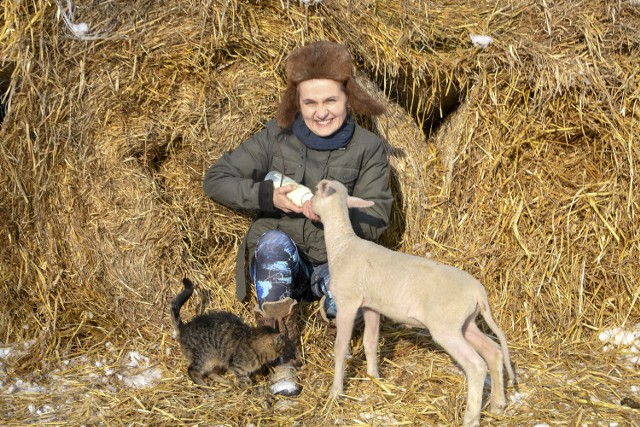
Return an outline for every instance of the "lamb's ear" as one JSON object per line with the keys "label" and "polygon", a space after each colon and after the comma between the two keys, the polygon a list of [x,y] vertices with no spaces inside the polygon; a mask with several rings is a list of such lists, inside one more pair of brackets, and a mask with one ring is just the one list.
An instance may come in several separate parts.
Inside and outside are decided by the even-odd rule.
{"label": "lamb's ear", "polygon": [[372,201],[365,200],[357,197],[351,196],[349,196],[347,200],[347,206],[350,208],[364,208],[369,207],[374,205],[374,202]]}

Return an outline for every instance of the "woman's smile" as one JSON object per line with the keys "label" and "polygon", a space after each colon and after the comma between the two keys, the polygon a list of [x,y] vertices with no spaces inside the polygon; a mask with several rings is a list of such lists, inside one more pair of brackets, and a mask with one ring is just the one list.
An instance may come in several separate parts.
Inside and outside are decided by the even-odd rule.
{"label": "woman's smile", "polygon": [[300,110],[303,119],[308,128],[315,134],[322,137],[330,136],[341,128],[347,117],[348,112],[347,107],[347,97],[344,91],[344,87],[342,83],[329,79],[312,79],[301,82],[298,87]]}

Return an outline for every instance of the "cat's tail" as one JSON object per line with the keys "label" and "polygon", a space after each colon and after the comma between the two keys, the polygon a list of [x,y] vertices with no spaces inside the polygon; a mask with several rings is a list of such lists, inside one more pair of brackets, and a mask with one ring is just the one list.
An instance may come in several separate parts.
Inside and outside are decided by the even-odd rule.
{"label": "cat's tail", "polygon": [[194,290],[194,285],[187,277],[182,280],[184,289],[177,295],[173,299],[171,303],[171,318],[174,330],[179,335],[179,330],[183,323],[180,317],[180,312],[181,308],[185,303],[191,296]]}

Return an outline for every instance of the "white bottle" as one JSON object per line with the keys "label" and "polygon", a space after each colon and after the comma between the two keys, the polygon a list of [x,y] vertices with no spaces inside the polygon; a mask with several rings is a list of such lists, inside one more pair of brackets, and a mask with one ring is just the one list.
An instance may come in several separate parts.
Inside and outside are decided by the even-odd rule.
{"label": "white bottle", "polygon": [[265,180],[273,180],[275,189],[281,186],[292,184],[296,185],[296,188],[285,195],[296,205],[301,206],[308,200],[309,200],[313,197],[313,193],[310,189],[277,171],[271,171],[266,175]]}

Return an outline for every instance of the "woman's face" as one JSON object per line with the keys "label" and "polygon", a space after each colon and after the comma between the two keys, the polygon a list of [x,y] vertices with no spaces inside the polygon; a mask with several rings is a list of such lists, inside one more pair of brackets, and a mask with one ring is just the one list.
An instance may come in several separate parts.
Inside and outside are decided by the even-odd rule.
{"label": "woman's face", "polygon": [[347,118],[347,97],[342,83],[329,79],[312,79],[303,81],[298,84],[298,92],[301,115],[308,128],[315,134],[322,137],[330,136],[340,128]]}

